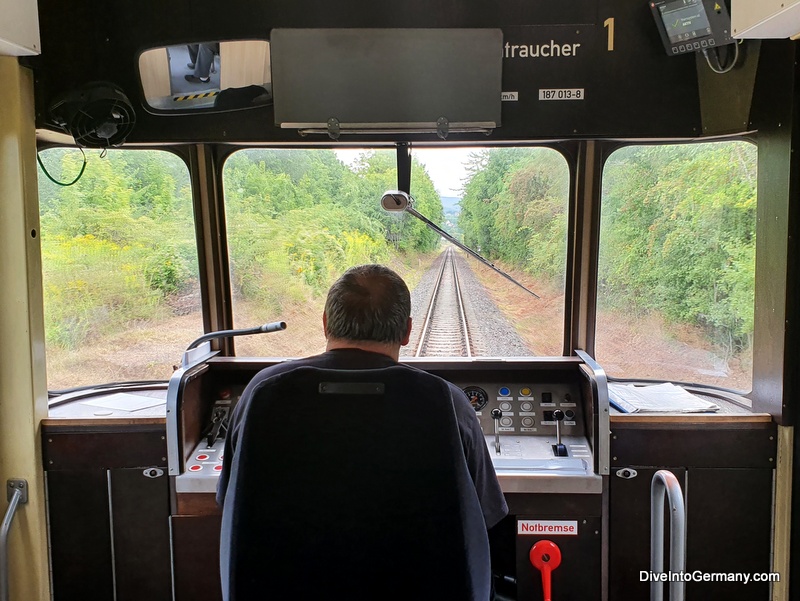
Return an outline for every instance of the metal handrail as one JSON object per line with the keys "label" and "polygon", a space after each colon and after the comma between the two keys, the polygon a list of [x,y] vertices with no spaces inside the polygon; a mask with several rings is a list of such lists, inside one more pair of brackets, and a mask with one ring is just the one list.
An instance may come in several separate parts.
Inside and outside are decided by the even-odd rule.
{"label": "metal handrail", "polygon": [[[686,517],[683,495],[680,484],[674,474],[667,470],[660,470],[655,473],[651,482],[651,544],[650,563],[651,577],[663,572],[664,556],[664,496],[668,497],[671,510],[670,515],[670,560],[669,601],[683,601],[685,594],[685,583],[682,576],[685,571]],[[650,601],[663,601],[663,582],[652,579],[650,586]]]}
{"label": "metal handrail", "polygon": [[8,534],[17,509],[18,505],[27,503],[27,482],[24,480],[8,480],[8,486],[9,490],[8,495],[9,504],[2,523],[0,527],[0,601],[9,601],[8,555]]}

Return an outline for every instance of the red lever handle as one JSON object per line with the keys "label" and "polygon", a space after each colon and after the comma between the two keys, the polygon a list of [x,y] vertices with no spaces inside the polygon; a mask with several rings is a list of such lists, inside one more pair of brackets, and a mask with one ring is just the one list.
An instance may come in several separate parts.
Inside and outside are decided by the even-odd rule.
{"label": "red lever handle", "polygon": [[532,565],[541,572],[542,578],[544,601],[551,601],[551,572],[559,566],[561,562],[561,552],[558,546],[554,542],[547,540],[541,540],[534,544],[530,551],[529,558]]}

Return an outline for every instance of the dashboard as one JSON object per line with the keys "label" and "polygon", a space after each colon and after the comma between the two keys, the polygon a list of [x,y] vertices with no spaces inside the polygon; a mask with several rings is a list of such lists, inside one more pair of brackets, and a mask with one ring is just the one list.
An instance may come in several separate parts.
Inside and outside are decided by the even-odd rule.
{"label": "dashboard", "polygon": [[[408,361],[414,366],[449,380],[463,390],[476,412],[491,457],[504,492],[573,493],[601,493],[602,477],[608,470],[607,443],[608,398],[601,399],[598,390],[605,390],[604,374],[579,357],[513,361],[505,360],[472,362],[454,361]],[[167,401],[169,472],[175,477],[175,492],[179,494],[214,493],[224,457],[223,450],[228,417],[250,379],[260,370],[273,363],[251,359],[211,357],[177,371],[170,383]],[[605,428],[600,427],[604,416]]]}

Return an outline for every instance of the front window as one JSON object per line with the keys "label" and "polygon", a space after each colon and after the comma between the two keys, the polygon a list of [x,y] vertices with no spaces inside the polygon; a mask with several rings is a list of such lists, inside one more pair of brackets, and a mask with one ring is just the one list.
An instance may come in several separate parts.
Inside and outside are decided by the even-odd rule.
{"label": "front window", "polygon": [[630,146],[617,151],[609,158],[604,169],[600,245],[596,357],[610,375],[625,378],[653,378],[715,385],[748,392],[752,384],[752,344],[754,311],[757,154],[755,145],[739,141],[684,145]]}
{"label": "front window", "polygon": [[[364,263],[384,263],[405,278],[412,292],[414,329],[410,344],[401,351],[404,356],[502,356],[560,355],[563,347],[563,298],[565,265],[568,170],[564,158],[551,149],[413,149],[411,188],[414,209],[505,271],[511,279],[502,276],[446,241],[410,213],[386,213],[379,202],[384,191],[397,189],[396,153],[392,150],[259,149],[238,151],[227,160],[223,173],[235,327],[245,327],[276,320],[287,321],[287,332],[235,339],[237,355],[302,356],[321,352],[325,346],[321,319],[327,288],[349,267]],[[455,248],[451,259],[458,267],[461,303],[448,313],[464,313],[468,342],[423,344],[423,326],[430,311],[432,294],[440,265],[449,257],[448,248]],[[433,330],[452,327],[439,324]]]}
{"label": "front window", "polygon": [[[73,186],[57,186],[40,171],[39,184],[48,387],[52,390],[92,384],[137,380],[168,380],[186,345],[202,333],[197,257],[188,168],[179,158],[169,152],[146,150],[109,150],[105,156],[98,151],[86,150],[87,164],[84,173]],[[68,184],[80,171],[84,155],[77,149],[51,149],[39,153],[44,165],[53,178]]]}

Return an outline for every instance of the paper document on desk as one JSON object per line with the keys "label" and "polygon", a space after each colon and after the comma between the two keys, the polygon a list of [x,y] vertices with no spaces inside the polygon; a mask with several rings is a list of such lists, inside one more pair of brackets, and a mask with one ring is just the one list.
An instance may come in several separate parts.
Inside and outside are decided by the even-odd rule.
{"label": "paper document on desk", "polygon": [[608,383],[609,399],[612,405],[624,413],[657,412],[688,413],[713,412],[717,411],[721,408],[714,403],[696,397],[682,388],[670,383],[655,385],[639,386]]}

